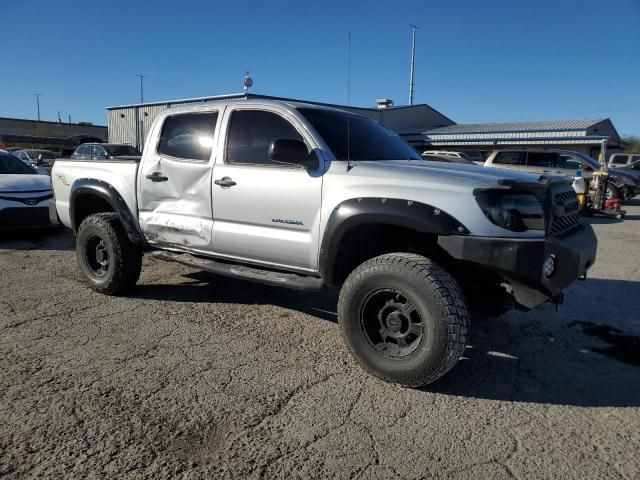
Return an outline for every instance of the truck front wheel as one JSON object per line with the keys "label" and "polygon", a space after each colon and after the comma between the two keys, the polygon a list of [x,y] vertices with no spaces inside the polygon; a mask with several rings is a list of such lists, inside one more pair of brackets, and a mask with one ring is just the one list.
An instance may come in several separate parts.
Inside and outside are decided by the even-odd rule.
{"label": "truck front wheel", "polygon": [[432,383],[449,371],[463,354],[467,337],[469,318],[462,291],[452,276],[434,262],[420,255],[404,253],[392,253],[373,258],[360,265],[349,275],[340,292],[338,307],[339,321],[346,344],[357,361],[370,373],[387,381],[411,387],[416,387]]}
{"label": "truck front wheel", "polygon": [[134,286],[138,279],[141,271],[142,253],[140,249],[129,240],[116,213],[99,213],[88,216],[81,224],[78,230],[76,241],[76,252],[78,263],[83,274],[91,288],[100,293],[111,295],[116,295]]}

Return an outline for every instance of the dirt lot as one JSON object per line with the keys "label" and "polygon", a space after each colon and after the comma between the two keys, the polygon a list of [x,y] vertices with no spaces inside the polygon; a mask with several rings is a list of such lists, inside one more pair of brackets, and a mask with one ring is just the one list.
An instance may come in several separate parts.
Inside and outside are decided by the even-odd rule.
{"label": "dirt lot", "polygon": [[424,390],[405,389],[370,378],[354,364],[341,341],[335,313],[336,292],[310,295],[229,280],[146,258],[139,287],[126,298],[110,298],[93,293],[82,283],[76,265],[72,236],[65,232],[51,236],[15,238],[0,242],[0,477],[237,478],[269,477],[390,478],[640,478],[640,343],[640,266],[640,201],[635,201],[624,224],[594,220],[600,243],[597,262],[588,281],[574,285],[558,313],[550,304],[527,314],[513,312],[498,320],[474,319],[471,340],[464,359],[439,384]]}

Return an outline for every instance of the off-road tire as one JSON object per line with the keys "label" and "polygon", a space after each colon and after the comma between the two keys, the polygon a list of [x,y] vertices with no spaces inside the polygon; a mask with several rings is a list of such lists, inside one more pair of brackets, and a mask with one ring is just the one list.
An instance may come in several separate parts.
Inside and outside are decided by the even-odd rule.
{"label": "off-road tire", "polygon": [[[85,218],[78,229],[76,241],[76,252],[77,260],[84,278],[92,289],[100,293],[111,295],[116,295],[134,287],[140,275],[142,262],[142,250],[129,240],[116,213],[96,213]],[[88,242],[94,243],[97,239],[102,240],[109,262],[102,275],[97,275],[88,258]]]}
{"label": "off-road tire", "polygon": [[[452,276],[433,261],[417,254],[401,253],[391,253],[372,258],[359,266],[348,276],[340,292],[338,306],[338,317],[345,343],[354,357],[365,370],[386,381],[409,387],[418,387],[434,382],[448,372],[463,354],[468,334],[469,316],[462,291]],[[387,289],[401,292],[414,307],[421,318],[423,334],[414,351],[401,358],[390,358],[375,348],[368,335],[363,318],[368,299],[378,291]]]}

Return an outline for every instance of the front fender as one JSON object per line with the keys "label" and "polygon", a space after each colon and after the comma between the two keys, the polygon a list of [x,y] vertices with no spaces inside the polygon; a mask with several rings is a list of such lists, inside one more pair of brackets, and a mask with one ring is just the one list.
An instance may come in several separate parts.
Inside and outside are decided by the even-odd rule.
{"label": "front fender", "polygon": [[439,235],[465,235],[470,232],[461,222],[442,210],[423,203],[407,200],[367,197],[351,199],[341,202],[332,212],[327,222],[324,234],[322,238],[319,260],[319,269],[322,277],[327,284],[334,285],[336,278],[336,261],[341,243],[348,231],[357,226],[370,224],[387,225],[407,228],[422,233],[431,233]]}

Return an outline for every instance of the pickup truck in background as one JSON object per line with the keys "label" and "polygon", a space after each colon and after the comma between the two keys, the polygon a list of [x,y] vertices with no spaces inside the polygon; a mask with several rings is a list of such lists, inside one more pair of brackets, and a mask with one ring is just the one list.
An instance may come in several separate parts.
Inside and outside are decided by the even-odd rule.
{"label": "pickup truck in background", "polygon": [[414,387],[435,381],[451,369],[463,353],[469,329],[469,311],[496,315],[514,307],[530,309],[546,301],[561,302],[564,289],[576,279],[583,279],[595,260],[597,242],[591,226],[579,224],[577,197],[565,178],[426,161],[404,140],[372,119],[335,109],[297,102],[246,99],[172,108],[159,115],[152,126],[141,158],[68,159],[55,162],[52,177],[56,210],[62,222],[76,233],[76,256],[83,275],[94,291],[118,295],[133,287],[139,278],[143,252],[210,272],[266,284],[305,290],[339,287],[338,316],[344,340],[357,361],[369,372],[388,381]]}

